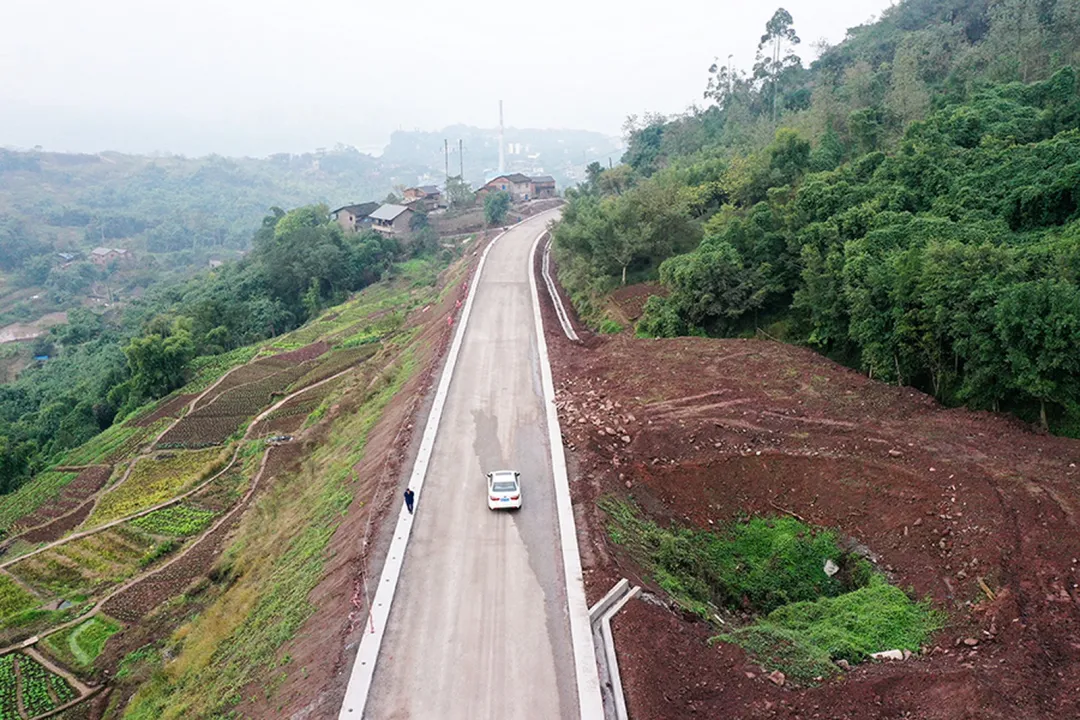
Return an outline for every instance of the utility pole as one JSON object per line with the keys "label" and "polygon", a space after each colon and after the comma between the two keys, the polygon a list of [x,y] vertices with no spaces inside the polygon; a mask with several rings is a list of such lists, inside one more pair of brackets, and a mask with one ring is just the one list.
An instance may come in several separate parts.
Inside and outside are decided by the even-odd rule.
{"label": "utility pole", "polygon": [[609,163],[609,170],[612,169],[613,165],[612,164],[612,160],[610,156],[609,157],[608,159]]}
{"label": "utility pole", "polygon": [[499,102],[499,159],[498,172],[500,175],[505,173],[504,138],[503,102],[501,99]]}
{"label": "utility pole", "polygon": [[444,139],[444,147],[445,169],[445,178],[448,183],[449,177],[449,170],[448,147],[448,139]]}
{"label": "utility pole", "polygon": [[732,61],[733,55],[729,53],[728,60],[728,97],[730,98],[732,90],[733,85],[732,68]]}
{"label": "utility pole", "polygon": [[459,179],[464,183],[463,166],[463,140],[459,138]]}

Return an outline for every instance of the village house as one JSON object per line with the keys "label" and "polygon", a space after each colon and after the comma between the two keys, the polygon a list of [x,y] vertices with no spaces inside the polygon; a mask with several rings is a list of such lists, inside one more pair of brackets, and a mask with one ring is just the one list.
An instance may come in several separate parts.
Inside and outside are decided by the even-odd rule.
{"label": "village house", "polygon": [[534,178],[518,173],[512,173],[495,177],[476,191],[477,197],[482,200],[486,193],[504,191],[509,193],[513,201],[517,202],[540,198],[556,196],[555,181],[551,176],[541,176]]}
{"label": "village house", "polygon": [[126,262],[133,258],[131,253],[125,249],[98,247],[91,251],[90,256],[91,263],[101,266],[109,265],[112,261]]}
{"label": "village house", "polygon": [[557,196],[554,177],[548,176],[535,176],[531,178],[532,184],[532,195],[533,199],[552,198]]}
{"label": "village house", "polygon": [[404,200],[404,204],[416,208],[421,208],[428,211],[433,210],[439,207],[444,207],[443,196],[438,187],[432,185],[414,187],[405,189],[403,194]]}
{"label": "village house", "polygon": [[362,203],[344,206],[332,211],[330,216],[346,231],[356,232],[371,225],[370,215],[379,207],[379,203],[375,202]]}
{"label": "village house", "polygon": [[372,223],[372,229],[383,234],[391,236],[403,236],[409,234],[411,221],[415,214],[414,210],[406,206],[394,204],[383,204],[369,216]]}

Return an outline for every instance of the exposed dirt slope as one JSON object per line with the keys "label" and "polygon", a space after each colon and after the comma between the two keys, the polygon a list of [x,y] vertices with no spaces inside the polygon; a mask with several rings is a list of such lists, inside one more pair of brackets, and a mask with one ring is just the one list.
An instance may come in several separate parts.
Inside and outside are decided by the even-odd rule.
{"label": "exposed dirt slope", "polygon": [[[1080,621],[1079,442],[1037,434],[1017,422],[985,413],[945,409],[921,392],[874,383],[807,350],[776,343],[746,340],[591,338],[576,346],[552,331],[558,323],[547,322],[560,414],[569,453],[589,601],[595,601],[622,575],[656,589],[606,536],[604,518],[594,502],[605,493],[632,497],[654,518],[705,527],[746,514],[794,513],[812,523],[833,527],[873,551],[892,580],[950,612],[951,624],[934,638],[926,654],[904,662],[860,666],[845,677],[809,690],[772,685],[738,647],[705,644],[714,630],[676,614],[662,603],[632,601],[613,624],[632,718],[1080,718]],[[994,595],[993,601],[979,585],[980,578]],[[979,640],[974,647],[956,641]]]}

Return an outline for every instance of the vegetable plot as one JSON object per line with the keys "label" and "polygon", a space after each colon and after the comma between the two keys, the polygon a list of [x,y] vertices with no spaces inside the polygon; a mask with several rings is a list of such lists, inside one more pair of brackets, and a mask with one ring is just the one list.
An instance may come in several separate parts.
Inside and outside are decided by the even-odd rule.
{"label": "vegetable plot", "polygon": [[23,705],[28,717],[33,718],[68,702],[76,697],[76,693],[64,679],[52,673],[28,655],[18,655],[18,661]]}
{"label": "vegetable plot", "polygon": [[140,458],[128,479],[103,496],[86,524],[89,529],[115,519],[125,517],[171,499],[208,475],[221,455],[221,450],[211,449],[191,452],[159,453],[156,458]]}
{"label": "vegetable plot", "polygon": [[21,720],[17,706],[17,680],[14,663],[16,655],[10,654],[0,657],[0,720]]}
{"label": "vegetable plot", "polygon": [[183,418],[161,438],[158,448],[198,448],[221,444],[240,428],[243,422],[273,402],[275,395],[283,391],[311,368],[311,364],[301,364],[276,371],[272,374],[230,388],[220,393],[210,402],[201,406]]}
{"label": "vegetable plot", "polygon": [[131,524],[141,529],[156,535],[167,535],[181,537],[197,534],[207,527],[216,514],[212,511],[194,507],[182,503],[165,508],[133,520]]}
{"label": "vegetable plot", "polygon": [[11,578],[5,574],[0,573],[0,624],[20,613],[35,607],[39,604],[38,600],[20,586]]}
{"label": "vegetable plot", "polygon": [[135,528],[120,526],[67,543],[17,563],[9,569],[12,574],[35,589],[65,599],[74,600],[94,594],[106,587],[123,581],[135,574],[144,558],[154,551],[156,539]]}

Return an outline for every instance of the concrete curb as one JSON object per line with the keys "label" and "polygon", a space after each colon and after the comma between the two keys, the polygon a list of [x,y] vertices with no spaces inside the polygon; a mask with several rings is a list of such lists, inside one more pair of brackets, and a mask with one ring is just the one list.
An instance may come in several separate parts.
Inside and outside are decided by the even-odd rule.
{"label": "concrete curb", "polygon": [[[362,717],[365,708],[382,642],[412,529],[414,516],[401,505],[394,532],[368,617],[369,631],[363,635],[351,669],[346,691],[338,717],[355,719]],[[435,395],[409,482],[415,494],[416,511],[420,513],[422,489],[449,388],[464,337],[479,281],[490,249],[517,223],[504,229],[484,248],[473,279]]]}
{"label": "concrete curb", "polygon": [[599,601],[589,610],[594,632],[599,635],[599,642],[602,653],[602,663],[598,663],[604,668],[611,694],[610,702],[615,720],[628,720],[628,715],[611,627],[611,620],[631,598],[638,594],[641,588],[637,585],[629,589],[629,581],[623,578]]}
{"label": "concrete curb", "polygon": [[590,620],[595,623],[617,599],[622,597],[627,591],[630,582],[625,578],[621,578],[604,597],[589,609]]}
{"label": "concrete curb", "polygon": [[536,236],[530,255],[529,276],[539,357],[539,363],[554,481],[557,513],[572,644],[577,682],[577,689],[580,717],[584,720],[603,720],[604,712],[595,649],[591,633],[577,538],[561,431],[555,404],[555,394],[540,306],[535,273],[536,253],[541,239],[547,231],[546,229]]}

